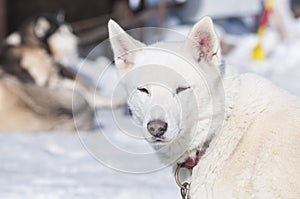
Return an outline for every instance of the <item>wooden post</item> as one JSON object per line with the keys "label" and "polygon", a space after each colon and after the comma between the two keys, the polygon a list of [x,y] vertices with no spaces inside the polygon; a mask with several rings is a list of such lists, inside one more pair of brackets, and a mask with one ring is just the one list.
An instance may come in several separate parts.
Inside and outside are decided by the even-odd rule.
{"label": "wooden post", "polygon": [[4,39],[6,35],[7,28],[7,24],[6,9],[7,9],[6,4],[6,0],[0,0],[0,41],[1,43]]}
{"label": "wooden post", "polygon": [[166,27],[165,26],[166,16],[167,4],[167,0],[161,0],[158,8],[159,12],[159,28],[161,28],[160,30],[160,39],[163,39],[164,35],[165,31],[164,33],[164,29],[161,29]]}

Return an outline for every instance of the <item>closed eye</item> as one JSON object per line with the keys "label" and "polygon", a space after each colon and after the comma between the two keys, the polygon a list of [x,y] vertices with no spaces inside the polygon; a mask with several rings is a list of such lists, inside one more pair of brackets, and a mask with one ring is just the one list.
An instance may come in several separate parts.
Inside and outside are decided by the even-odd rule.
{"label": "closed eye", "polygon": [[148,95],[150,95],[150,93],[146,88],[142,87],[138,88],[137,89],[137,90],[144,93]]}
{"label": "closed eye", "polygon": [[190,86],[186,87],[178,87],[176,90],[176,94],[180,94],[179,93],[191,88]]}

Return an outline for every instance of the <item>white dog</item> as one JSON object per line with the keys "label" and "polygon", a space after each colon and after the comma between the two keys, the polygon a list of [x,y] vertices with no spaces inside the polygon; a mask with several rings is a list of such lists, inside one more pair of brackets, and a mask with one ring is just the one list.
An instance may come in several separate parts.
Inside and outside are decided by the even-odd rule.
{"label": "white dog", "polygon": [[158,151],[161,160],[167,164],[176,162],[193,171],[190,179],[191,185],[189,194],[191,199],[218,198],[291,198],[300,198],[300,100],[277,88],[268,81],[255,75],[250,74],[238,75],[230,72],[221,61],[221,55],[219,41],[214,31],[212,21],[209,17],[205,17],[195,25],[184,43],[159,43],[148,46],[132,38],[113,21],[109,21],[109,32],[116,63],[128,92],[128,103],[137,122],[143,127],[146,138]]}

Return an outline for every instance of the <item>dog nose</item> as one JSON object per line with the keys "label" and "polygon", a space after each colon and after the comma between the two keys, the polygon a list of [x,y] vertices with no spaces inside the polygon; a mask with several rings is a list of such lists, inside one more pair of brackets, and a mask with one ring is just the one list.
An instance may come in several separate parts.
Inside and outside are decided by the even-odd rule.
{"label": "dog nose", "polygon": [[157,138],[162,136],[167,130],[168,124],[165,122],[161,120],[154,120],[150,121],[147,125],[147,129],[150,134],[155,137],[157,137]]}

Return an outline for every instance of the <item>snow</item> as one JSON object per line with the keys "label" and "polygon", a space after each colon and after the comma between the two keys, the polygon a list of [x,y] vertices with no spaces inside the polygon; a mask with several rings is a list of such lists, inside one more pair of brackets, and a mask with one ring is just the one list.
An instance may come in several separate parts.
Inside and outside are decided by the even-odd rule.
{"label": "snow", "polygon": [[253,50],[257,44],[257,36],[253,34],[246,35],[244,36],[232,37],[229,39],[233,44],[237,44],[237,48],[232,51],[225,59],[228,64],[233,66],[236,70],[242,73],[247,72],[253,72],[263,76],[269,79],[278,86],[286,90],[295,95],[300,96],[300,58],[299,54],[300,44],[300,37],[296,37],[282,41],[280,40],[279,36],[275,30],[269,29],[264,37],[262,45],[265,53],[267,55],[267,59],[262,61],[252,61],[252,54]]}
{"label": "snow", "polygon": [[[66,133],[62,132],[36,134],[0,134],[0,198],[11,199],[48,199],[73,198],[126,199],[140,198],[147,199],[169,199],[180,198],[179,190],[173,178],[172,169],[161,164],[152,149],[140,136],[138,132],[138,127],[134,125],[129,117],[125,115],[125,109],[119,109],[112,112],[108,110],[97,111],[97,121],[102,128],[98,128],[91,132]],[[300,96],[300,57],[297,52],[300,47],[300,38],[295,38],[281,43],[275,32],[271,30],[263,43],[269,58],[262,62],[252,62],[251,57],[252,48],[256,45],[257,39],[255,35],[248,35],[236,37],[228,35],[227,40],[239,45],[227,58],[227,62],[233,65],[240,72],[252,71],[271,79],[273,82],[295,94]],[[115,68],[110,65],[110,61],[102,57],[94,61],[88,60],[83,63],[83,69],[79,70],[81,77],[94,84],[103,95],[112,96],[112,90],[119,86]],[[187,32],[188,26],[176,28],[182,32]],[[124,93],[118,91],[115,97],[124,97]]]}
{"label": "snow", "polygon": [[[55,133],[47,133],[38,135],[4,134],[0,135],[1,146],[0,183],[0,198],[12,199],[13,198],[27,198],[31,199],[36,198],[49,198],[53,199],[60,198],[105,198],[122,199],[143,198],[147,199],[162,198],[176,198],[178,194],[178,190],[174,183],[170,169],[164,169],[154,173],[142,174],[137,175],[123,173],[106,167],[91,157],[83,148],[77,134]],[[83,136],[90,136],[86,134]]]}

